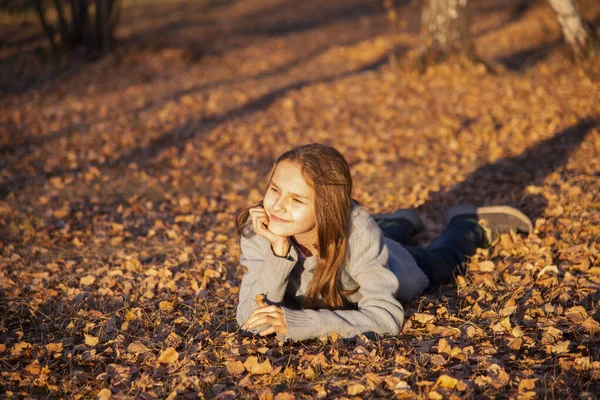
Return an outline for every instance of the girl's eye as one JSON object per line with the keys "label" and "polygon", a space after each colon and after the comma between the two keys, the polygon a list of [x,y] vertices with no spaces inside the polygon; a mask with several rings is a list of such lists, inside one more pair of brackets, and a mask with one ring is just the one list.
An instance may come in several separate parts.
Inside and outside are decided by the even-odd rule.
{"label": "girl's eye", "polygon": [[293,199],[293,200],[295,203],[304,204],[303,202],[296,198]]}
{"label": "girl's eye", "polygon": [[279,192],[278,191],[275,187],[271,186],[269,189],[275,192]]}

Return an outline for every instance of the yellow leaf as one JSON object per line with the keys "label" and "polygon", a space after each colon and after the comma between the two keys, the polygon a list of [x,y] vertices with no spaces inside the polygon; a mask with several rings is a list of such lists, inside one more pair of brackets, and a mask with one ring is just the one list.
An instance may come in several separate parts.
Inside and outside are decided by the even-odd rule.
{"label": "yellow leaf", "polygon": [[488,260],[489,261],[483,261],[478,264],[479,270],[479,271],[484,272],[489,272],[493,271],[495,267],[493,262]]}
{"label": "yellow leaf", "polygon": [[32,375],[39,375],[41,372],[42,368],[37,360],[34,361],[34,362],[26,366],[24,369],[26,371]]}
{"label": "yellow leaf", "polygon": [[600,332],[600,323],[596,321],[590,317],[587,317],[581,324],[581,326],[587,330],[592,333]]}
{"label": "yellow leaf", "polygon": [[429,363],[430,363],[435,366],[441,366],[446,364],[447,362],[443,356],[439,354],[435,354],[429,359]]}
{"label": "yellow leaf", "polygon": [[474,302],[476,303],[472,306],[472,312],[474,316],[479,317],[480,317],[483,311],[479,305],[478,302]]}
{"label": "yellow leaf", "polygon": [[169,312],[173,311],[174,307],[172,302],[166,301],[162,301],[159,303],[159,307],[161,311]]}
{"label": "yellow leaf", "polygon": [[585,320],[588,316],[587,311],[581,306],[575,306],[566,310],[565,313],[566,318],[575,323],[580,323]]}
{"label": "yellow leaf", "polygon": [[424,325],[430,322],[431,321],[435,318],[433,315],[426,313],[415,313],[411,318]]}
{"label": "yellow leaf", "polygon": [[85,344],[91,347],[96,346],[99,342],[99,338],[97,337],[85,334],[84,333],[85,340]]}
{"label": "yellow leaf", "polygon": [[128,347],[128,352],[134,353],[136,354],[143,353],[147,353],[149,350],[145,345],[138,341],[131,343]]}
{"label": "yellow leaf", "polygon": [[274,398],[274,400],[295,400],[296,398],[296,397],[293,393],[283,392],[279,392]]}
{"label": "yellow leaf", "polygon": [[170,347],[161,352],[157,362],[167,364],[171,364],[178,360],[179,356],[178,352],[177,352],[174,348]]}
{"label": "yellow leaf", "polygon": [[246,370],[252,374],[264,374],[272,372],[273,369],[269,360],[267,359],[261,363],[258,362],[258,358],[255,356],[249,356],[244,364]]}
{"label": "yellow leaf", "polygon": [[354,383],[347,386],[347,393],[350,395],[354,396],[364,392],[366,388],[365,387],[365,386],[359,383]]}
{"label": "yellow leaf", "polygon": [[95,277],[91,275],[89,275],[82,277],[80,280],[80,285],[84,285],[85,286],[90,285],[94,283],[96,278]]}
{"label": "yellow leaf", "polygon": [[573,367],[577,370],[589,370],[591,367],[591,362],[590,357],[580,357],[576,359],[575,359]]}
{"label": "yellow leaf", "polygon": [[433,390],[428,393],[428,398],[432,400],[442,400],[443,398],[443,396],[439,393],[437,391]]}
{"label": "yellow leaf", "polygon": [[238,360],[234,360],[236,361],[231,361],[228,363],[226,368],[228,373],[231,375],[237,376],[242,374],[245,372],[245,368],[243,363]]}
{"label": "yellow leaf", "polygon": [[499,315],[502,317],[506,317],[511,315],[516,311],[517,307],[516,305],[508,305],[504,307],[499,311]]}
{"label": "yellow leaf", "polygon": [[551,326],[547,328],[546,329],[544,333],[543,332],[541,343],[544,344],[551,344],[555,343],[558,339],[562,338],[562,331],[559,330]]}
{"label": "yellow leaf", "polygon": [[514,350],[520,350],[523,344],[523,338],[521,337],[517,337],[509,343],[509,347]]}
{"label": "yellow leaf", "polygon": [[62,343],[49,343],[45,346],[49,353],[57,353],[62,352],[63,348],[63,347]]}
{"label": "yellow leaf", "polygon": [[444,374],[439,377],[436,383],[436,386],[441,387],[452,389],[454,389],[458,383],[458,379],[452,377],[448,375]]}
{"label": "yellow leaf", "polygon": [[443,338],[439,340],[438,347],[438,353],[444,353],[449,355],[452,353],[452,349],[447,340]]}
{"label": "yellow leaf", "polygon": [[549,275],[550,273],[557,274],[559,273],[558,269],[556,265],[547,265],[537,274],[537,278],[539,278],[545,274],[547,274]]}
{"label": "yellow leaf", "polygon": [[311,380],[315,379],[316,375],[314,371],[311,367],[309,367],[302,371],[306,379]]}
{"label": "yellow leaf", "polygon": [[529,379],[521,379],[518,386],[518,392],[520,393],[532,390],[535,388],[535,383],[537,380],[537,378],[533,378]]}
{"label": "yellow leaf", "polygon": [[112,393],[111,393],[110,389],[105,388],[101,390],[97,393],[98,400],[108,400],[111,396]]}
{"label": "yellow leaf", "polygon": [[509,317],[506,317],[492,327],[492,330],[497,333],[507,332],[511,332],[512,328]]}
{"label": "yellow leaf", "polygon": [[523,336],[523,334],[524,334],[522,330],[519,326],[515,326],[512,330],[511,334],[516,338]]}
{"label": "yellow leaf", "polygon": [[570,340],[565,340],[567,341],[558,342],[556,345],[552,346],[548,346],[548,347],[550,351],[549,352],[556,354],[560,354],[567,353],[569,350]]}
{"label": "yellow leaf", "polygon": [[293,368],[294,367],[286,367],[283,373],[284,376],[288,379],[293,379],[296,377],[296,373]]}

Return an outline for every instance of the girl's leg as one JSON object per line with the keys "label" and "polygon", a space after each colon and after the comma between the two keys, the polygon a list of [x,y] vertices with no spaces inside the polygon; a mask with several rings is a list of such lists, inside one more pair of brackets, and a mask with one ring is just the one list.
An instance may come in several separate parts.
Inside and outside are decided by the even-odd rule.
{"label": "girl's leg", "polygon": [[466,263],[475,252],[477,247],[483,243],[485,235],[483,230],[476,220],[470,219],[456,220],[427,248],[416,246],[404,246],[414,258],[420,268],[428,278],[430,283],[428,289],[433,289],[443,284],[451,282],[455,273],[464,273]]}
{"label": "girl's leg", "polygon": [[383,236],[391,239],[403,245],[409,245],[413,236],[416,232],[413,225],[409,221],[400,219],[399,220],[387,221],[377,221],[379,226],[382,230]]}
{"label": "girl's leg", "polygon": [[459,205],[448,210],[444,218],[448,227],[428,248],[405,246],[430,281],[429,290],[452,281],[454,274],[465,272],[466,263],[475,252],[477,247],[486,247],[496,240],[499,235],[511,231],[529,233],[532,229],[532,224],[528,217],[516,209],[508,206],[496,206],[476,208],[469,206]]}
{"label": "girl's leg", "polygon": [[423,231],[424,229],[424,225],[416,213],[413,209],[398,209],[394,213],[386,214],[375,214],[373,217],[380,228],[384,236],[404,245],[411,243],[412,236]]}

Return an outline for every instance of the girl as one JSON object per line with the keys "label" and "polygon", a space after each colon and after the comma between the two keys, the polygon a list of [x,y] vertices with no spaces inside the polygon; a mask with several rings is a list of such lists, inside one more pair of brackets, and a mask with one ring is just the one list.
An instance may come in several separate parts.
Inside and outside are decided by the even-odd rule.
{"label": "girl", "polygon": [[427,248],[408,246],[409,237],[425,229],[414,210],[399,210],[394,213],[371,216],[351,198],[352,182],[348,163],[335,148],[317,144],[309,144],[294,148],[279,157],[269,175],[267,189],[261,202],[242,211],[237,218],[238,230],[241,236],[241,263],[248,269],[242,280],[237,311],[237,320],[243,330],[264,335],[275,333],[285,339],[312,339],[335,331],[343,337],[351,337],[360,334],[399,334],[404,318],[404,311],[400,301],[408,301],[441,284],[451,281],[453,274],[464,272],[465,263],[478,247],[489,245],[499,234],[511,231],[531,231],[531,221],[516,209],[505,206],[475,208],[464,206],[452,207],[445,215],[446,231]]}

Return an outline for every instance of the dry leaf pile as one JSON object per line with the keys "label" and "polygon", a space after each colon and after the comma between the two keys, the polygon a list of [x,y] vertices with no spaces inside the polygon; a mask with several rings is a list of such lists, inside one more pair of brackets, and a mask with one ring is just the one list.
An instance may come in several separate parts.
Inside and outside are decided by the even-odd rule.
{"label": "dry leaf pile", "polygon": [[[398,8],[398,28],[392,29],[380,4],[364,0],[341,2],[311,1],[171,2],[127,5],[118,34],[124,42],[114,52],[92,63],[73,60],[58,74],[44,60],[43,38],[28,24],[1,49],[0,148],[0,397],[136,398],[257,397],[261,399],[411,397],[435,399],[475,397],[548,398],[590,397],[600,392],[600,95],[600,86],[589,69],[574,66],[562,50],[559,25],[543,0],[520,9],[509,2],[473,1],[474,31],[481,56],[497,65],[494,75],[481,66],[452,63],[435,66],[422,76],[402,63],[414,56],[418,40],[418,11],[409,5]],[[281,343],[274,339],[241,336],[235,322],[236,301],[243,272],[234,220],[237,211],[259,199],[265,176],[276,156],[294,145],[314,141],[335,145],[348,159],[355,182],[355,197],[375,212],[415,206],[429,229],[416,240],[427,245],[441,230],[442,209],[460,201],[518,206],[536,222],[531,236],[503,235],[494,247],[477,252],[458,281],[406,305],[407,321],[399,337],[341,339],[336,335],[299,343]],[[600,6],[584,1],[588,21],[599,17]],[[397,67],[388,59],[394,50]]]}

